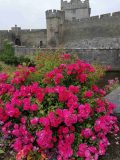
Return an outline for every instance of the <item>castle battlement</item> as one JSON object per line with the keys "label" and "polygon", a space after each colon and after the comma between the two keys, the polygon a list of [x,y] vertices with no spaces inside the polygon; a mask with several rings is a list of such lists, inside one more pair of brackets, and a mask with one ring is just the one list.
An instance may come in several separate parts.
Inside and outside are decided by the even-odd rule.
{"label": "castle battlement", "polygon": [[0,30],[0,34],[3,33],[8,33],[10,31],[8,30]]}
{"label": "castle battlement", "polygon": [[76,23],[74,22],[78,23],[83,22],[81,23],[86,22],[84,23],[89,22],[94,22],[103,21],[101,20],[105,21],[103,20],[108,21],[112,19],[118,18],[119,20],[120,16],[120,12],[112,12],[114,13],[109,13],[100,15],[92,16],[88,18],[79,19],[75,19],[71,21],[67,20],[64,22],[74,24]]}
{"label": "castle battlement", "polygon": [[[19,33],[19,34],[24,33],[36,33],[34,32],[42,33],[46,33],[46,29],[21,29]],[[9,33],[12,34],[16,32],[12,30],[0,30],[0,34],[7,34]]]}
{"label": "castle battlement", "polygon": [[58,10],[47,10],[46,13],[46,18],[60,18],[64,16],[65,15],[64,11]]}
{"label": "castle battlement", "polygon": [[114,12],[113,11],[112,16],[120,16],[120,11],[118,12]]}
{"label": "castle battlement", "polygon": [[67,10],[72,9],[78,9],[76,8],[80,9],[89,8],[89,0],[82,1],[80,0],[71,0],[70,2],[64,1],[62,0],[61,3],[61,9],[63,10],[65,10],[69,9]]}

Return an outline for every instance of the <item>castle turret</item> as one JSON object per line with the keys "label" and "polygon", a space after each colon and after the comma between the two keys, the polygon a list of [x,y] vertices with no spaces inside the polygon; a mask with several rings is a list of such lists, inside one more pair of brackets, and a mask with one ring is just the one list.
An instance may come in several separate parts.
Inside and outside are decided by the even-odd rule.
{"label": "castle turret", "polygon": [[16,25],[15,26],[11,28],[12,37],[12,41],[13,41],[15,45],[19,45],[20,47],[21,43],[21,28]]}
{"label": "castle turret", "polygon": [[55,47],[56,47],[61,43],[62,35],[63,31],[62,33],[63,24],[65,19],[65,15],[64,11],[57,10],[53,10],[52,12],[52,10],[49,10],[47,11],[46,12],[47,29],[47,40],[48,46]]}
{"label": "castle turret", "polygon": [[70,20],[71,21],[75,19],[79,19],[80,21],[80,19],[89,18],[90,16],[91,11],[90,7],[89,0],[83,0],[85,1],[79,0],[72,0],[69,2],[62,0],[61,1],[61,10],[65,11],[65,18],[66,20]]}
{"label": "castle turret", "polygon": [[12,33],[16,34],[15,35],[15,36],[19,36],[21,31],[21,28],[16,25],[15,26],[11,28]]}

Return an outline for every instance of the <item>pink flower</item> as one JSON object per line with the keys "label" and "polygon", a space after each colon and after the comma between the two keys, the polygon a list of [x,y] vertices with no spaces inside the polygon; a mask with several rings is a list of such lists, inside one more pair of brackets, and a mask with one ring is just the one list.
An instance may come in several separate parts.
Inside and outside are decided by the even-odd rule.
{"label": "pink flower", "polygon": [[9,117],[13,117],[18,118],[21,114],[21,113],[18,108],[13,108],[15,107],[11,104],[10,103],[6,104],[6,113]]}
{"label": "pink flower", "polygon": [[80,87],[79,86],[75,86],[71,85],[70,87],[69,85],[69,91],[74,92],[72,93],[76,94],[80,92]]}
{"label": "pink flower", "polygon": [[16,158],[16,160],[23,160],[24,157],[25,159],[24,152],[23,150],[22,150],[18,152]]}
{"label": "pink flower", "polygon": [[106,95],[106,91],[102,89],[99,90],[101,91],[99,91],[102,96],[105,96]]}
{"label": "pink flower", "polygon": [[55,112],[50,112],[50,114],[48,116],[50,121],[50,125],[53,127],[57,127],[61,124],[62,120],[60,117],[56,117],[54,113]]}
{"label": "pink flower", "polygon": [[101,141],[100,139],[99,146],[99,155],[105,155],[108,145],[109,147],[109,142],[107,138],[105,136]]}
{"label": "pink flower", "polygon": [[65,109],[64,111],[63,109],[64,122],[67,126],[71,126],[77,122],[77,115],[70,112],[69,110]]}
{"label": "pink flower", "polygon": [[49,129],[45,130],[38,131],[36,134],[38,138],[37,141],[37,142],[40,148],[41,147],[43,149],[49,149],[53,147],[52,138],[52,131]]}
{"label": "pink flower", "polygon": [[67,53],[65,54],[63,54],[62,57],[64,60],[70,60],[71,59],[71,55]]}
{"label": "pink flower", "polygon": [[98,93],[99,91],[99,89],[97,85],[93,85],[92,88],[93,91]]}
{"label": "pink flower", "polygon": [[97,148],[93,146],[89,146],[85,143],[79,145],[79,149],[78,153],[77,153],[79,157],[84,158],[87,160],[92,160],[90,159],[98,160],[98,152]]}
{"label": "pink flower", "polygon": [[9,75],[5,73],[0,73],[0,83],[3,82],[1,83],[6,82],[9,77]]}
{"label": "pink flower", "polygon": [[79,112],[78,117],[78,121],[81,122],[82,122],[90,117],[92,113],[93,112],[91,107],[90,104],[86,103],[87,104],[81,105],[79,107],[78,114]]}
{"label": "pink flower", "polygon": [[79,79],[80,77],[80,82],[83,83],[85,83],[87,81],[88,75],[86,74],[80,74]]}
{"label": "pink flower", "polygon": [[37,125],[39,121],[39,118],[36,117],[30,120],[30,121],[32,125]]}
{"label": "pink flower", "polygon": [[82,142],[79,146],[79,150],[77,154],[78,154],[78,156],[83,158],[84,156],[85,158],[85,153],[88,147],[86,143],[85,145],[84,142],[82,145]]}
{"label": "pink flower", "polygon": [[23,100],[24,106],[24,110],[26,111],[30,110],[31,100],[30,98],[26,98]]}
{"label": "pink flower", "polygon": [[5,122],[8,120],[9,116],[6,114],[5,109],[4,110],[1,106],[0,109],[0,121]]}
{"label": "pink flower", "polygon": [[39,90],[36,94],[37,98],[40,103],[42,103],[44,99],[44,95],[45,96],[41,89],[39,89]]}
{"label": "pink flower", "polygon": [[19,128],[15,129],[12,131],[12,133],[13,135],[17,137],[19,137],[21,134],[19,130]]}
{"label": "pink flower", "polygon": [[39,119],[39,123],[46,127],[48,127],[50,125],[50,121],[48,117],[43,117]]}
{"label": "pink flower", "polygon": [[90,98],[93,97],[93,92],[90,90],[85,92],[85,96],[86,98]]}
{"label": "pink flower", "polygon": [[27,117],[22,117],[21,119],[21,123],[26,124],[27,120]]}
{"label": "pink flower", "polygon": [[57,73],[55,77],[55,84],[58,85],[59,85],[64,77],[62,73]]}
{"label": "pink flower", "polygon": [[98,119],[96,120],[94,128],[96,132],[103,132],[105,136],[107,133],[109,133],[114,129],[114,125],[118,126],[117,125],[117,118],[113,116],[108,116],[110,115],[106,116],[108,115],[104,116],[102,116]]}
{"label": "pink flower", "polygon": [[83,129],[81,133],[82,136],[86,138],[91,138],[94,134],[95,133],[91,130],[93,129],[87,128],[85,129]]}
{"label": "pink flower", "polygon": [[68,134],[69,133],[69,129],[70,128],[66,127],[64,128],[63,129],[63,134]]}
{"label": "pink flower", "polygon": [[14,150],[16,150],[18,152],[22,150],[22,141],[20,139],[16,139],[15,143],[13,145]]}
{"label": "pink flower", "polygon": [[58,145],[58,149],[59,153],[62,158],[66,159],[70,158],[73,154],[73,150],[71,144],[68,143],[63,141],[64,140],[60,140]]}
{"label": "pink flower", "polygon": [[62,102],[66,102],[67,101],[69,97],[69,93],[66,88],[67,87],[59,87],[59,92],[58,90],[59,96],[59,101]]}
{"label": "pink flower", "polygon": [[37,104],[33,104],[32,106],[31,104],[30,110],[33,111],[38,111],[39,109]]}

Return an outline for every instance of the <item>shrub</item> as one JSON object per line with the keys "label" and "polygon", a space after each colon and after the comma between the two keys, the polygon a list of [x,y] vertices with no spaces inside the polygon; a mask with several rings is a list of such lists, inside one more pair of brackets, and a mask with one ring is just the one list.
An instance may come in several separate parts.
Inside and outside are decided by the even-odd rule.
{"label": "shrub", "polygon": [[33,60],[32,62],[28,57],[26,57],[22,56],[18,57],[15,56],[15,52],[14,49],[13,44],[6,40],[5,40],[3,48],[4,48],[1,54],[0,55],[0,60],[4,62],[5,64],[9,65],[18,66],[20,64],[26,63],[26,65],[34,66]]}
{"label": "shrub", "polygon": [[[31,77],[32,82],[33,81],[36,81],[40,83],[43,81],[44,77],[45,73],[46,74],[55,68],[61,65],[62,64],[69,64],[74,63],[77,58],[78,60],[78,58],[77,54],[69,55],[71,54],[65,54],[65,57],[60,55],[64,55],[60,53],[62,53],[62,49],[61,51],[59,50],[54,53],[51,51],[46,49],[46,51],[45,52],[41,52],[35,55],[30,59],[33,60],[37,70]],[[95,64],[94,67],[96,71],[97,72],[94,72],[89,74],[89,82],[92,84],[99,80],[101,76],[103,76],[105,73],[105,68],[99,65]]]}
{"label": "shrub", "polygon": [[[32,75],[31,79],[32,81],[36,81],[40,83],[41,83],[43,79],[45,74],[52,70],[56,67],[57,67],[61,64],[63,63],[68,64],[74,62],[77,56],[76,55],[72,56],[71,60],[69,57],[69,54],[67,54],[66,55],[66,59],[63,59],[61,52],[59,50],[54,53],[51,51],[46,50],[45,52],[41,52],[36,55],[35,55],[30,59],[33,60],[37,70],[34,75]],[[68,55],[68,58],[67,56]]]}
{"label": "shrub", "polygon": [[[16,151],[17,153],[16,160],[32,156],[38,159],[42,158],[43,156],[49,159],[68,160],[81,159],[92,159],[97,160],[100,156],[105,154],[108,146],[110,145],[107,136],[111,133],[117,133],[119,130],[116,117],[112,115],[115,105],[107,101],[104,97],[106,93],[94,84],[89,83],[89,74],[95,73],[95,68],[89,64],[77,59],[72,63],[61,64],[56,68],[46,74],[44,80],[47,86],[41,87],[38,82],[33,82],[29,79],[31,75],[37,71],[34,67],[19,66],[17,71],[15,73],[13,78],[10,83],[6,82],[9,78],[7,74],[0,74],[0,100],[1,104],[0,109],[0,116],[1,134],[7,145],[2,147],[3,148],[7,147]],[[64,60],[67,58],[71,59],[71,55],[63,55]]]}

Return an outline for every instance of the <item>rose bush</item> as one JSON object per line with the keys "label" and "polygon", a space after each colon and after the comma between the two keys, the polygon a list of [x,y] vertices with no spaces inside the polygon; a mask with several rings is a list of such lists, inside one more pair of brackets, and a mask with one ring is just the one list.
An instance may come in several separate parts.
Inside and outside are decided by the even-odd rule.
{"label": "rose bush", "polygon": [[[1,137],[8,143],[2,144],[2,148],[16,151],[17,154],[16,159],[21,160],[27,157],[32,156],[39,160],[41,156],[43,156],[49,159],[66,160],[72,160],[76,159],[81,160],[98,160],[98,158],[106,153],[107,148],[110,144],[108,138],[107,139],[108,134],[115,134],[119,132],[119,128],[117,124],[117,118],[112,115],[115,105],[111,103],[106,99],[104,97],[106,94],[105,90],[99,88],[99,87],[92,83],[90,75],[94,75],[96,71],[93,66],[78,59],[74,62],[61,64],[56,68],[46,74],[43,81],[45,87],[41,87],[38,82],[31,81],[31,75],[36,74],[36,68],[33,67],[19,66],[12,79],[9,79],[9,75],[2,73],[0,75],[0,115]],[[61,56],[66,62],[72,58],[68,53]]]}

